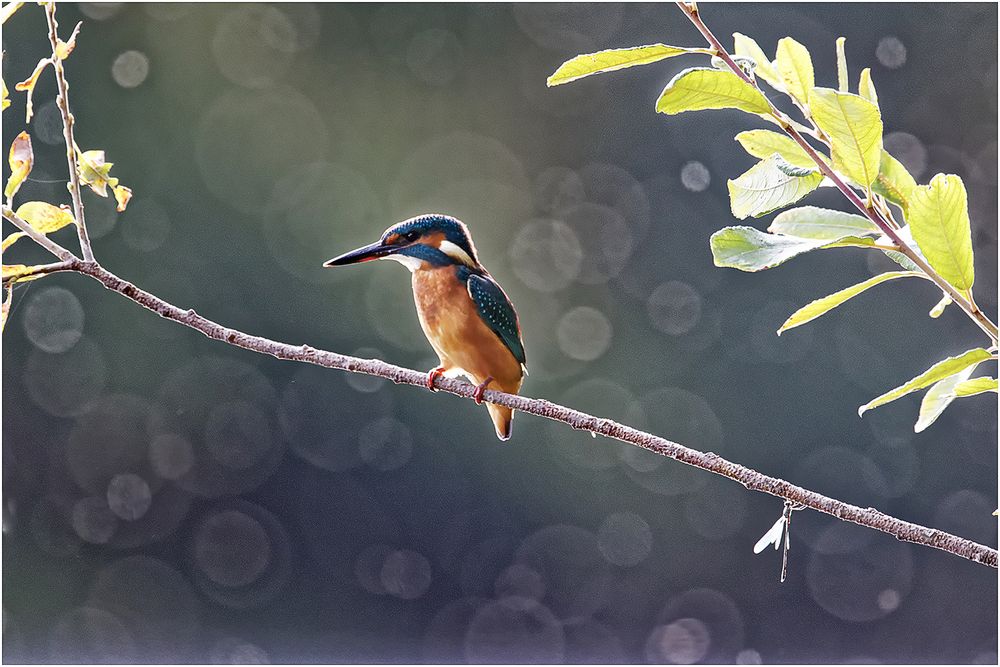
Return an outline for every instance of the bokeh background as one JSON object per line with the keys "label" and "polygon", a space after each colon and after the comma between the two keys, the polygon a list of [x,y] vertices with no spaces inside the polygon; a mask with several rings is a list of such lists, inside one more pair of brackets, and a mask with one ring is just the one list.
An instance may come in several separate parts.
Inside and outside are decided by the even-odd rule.
{"label": "bokeh background", "polygon": [[[388,224],[425,211],[448,212],[469,223],[483,259],[519,308],[531,373],[523,391],[653,431],[833,496],[996,545],[997,405],[993,396],[960,400],[923,434],[913,433],[919,396],[856,417],[857,406],[946,356],[982,344],[978,331],[953,307],[936,321],[926,316],[940,296],[923,280],[884,285],[810,325],[776,336],[782,320],[803,303],[893,267],[883,256],[852,249],[815,253],[759,275],[712,267],[708,237],[730,223],[725,182],[753,164],[731,137],[761,122],[734,111],[658,116],[652,104],[673,73],[701,61],[681,58],[548,90],[544,78],[574,53],[654,42],[701,46],[698,34],[673,6],[636,4],[59,5],[62,30],[85,21],[76,52],[67,63],[80,147],[103,148],[135,198],[124,215],[88,192],[87,217],[98,255],[111,270],[172,302],[248,332],[425,369],[436,362],[417,325],[406,272],[390,262],[330,272],[323,260],[376,238]],[[3,650],[5,661],[218,662],[984,662],[997,661],[997,571],[808,512],[795,514],[788,582],[779,585],[780,552],[751,550],[782,510],[779,501],[669,460],[522,414],[508,443],[498,443],[485,411],[464,400],[241,352],[154,316],[80,276],[56,275],[18,288],[3,341]],[[851,77],[871,65],[885,119],[886,145],[922,183],[939,171],[960,174],[969,188],[980,305],[997,312],[997,5],[988,4],[836,4],[702,5],[706,22],[728,43],[734,30],[752,35],[769,51],[788,33],[811,48],[821,85],[835,85],[834,39],[844,34]],[[37,87],[31,132],[38,164],[18,200],[66,201],[65,165],[51,73]],[[3,77],[12,89],[47,52],[42,11],[29,4],[3,27]],[[17,92],[3,117],[4,145],[23,127],[24,96]],[[806,203],[845,208],[837,193],[825,188]],[[47,259],[23,241],[10,253],[29,263]]]}

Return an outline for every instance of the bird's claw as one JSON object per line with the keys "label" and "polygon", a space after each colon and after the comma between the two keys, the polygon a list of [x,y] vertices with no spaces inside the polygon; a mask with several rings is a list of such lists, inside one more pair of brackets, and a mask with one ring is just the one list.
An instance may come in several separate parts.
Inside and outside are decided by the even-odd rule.
{"label": "bird's claw", "polygon": [[488,386],[494,379],[492,376],[489,376],[480,384],[476,386],[473,396],[474,401],[478,404],[482,404],[483,400],[483,395]]}
{"label": "bird's claw", "polygon": [[434,384],[435,380],[443,375],[444,371],[444,367],[439,366],[429,371],[427,375],[426,384],[427,388],[431,391],[436,391]]}

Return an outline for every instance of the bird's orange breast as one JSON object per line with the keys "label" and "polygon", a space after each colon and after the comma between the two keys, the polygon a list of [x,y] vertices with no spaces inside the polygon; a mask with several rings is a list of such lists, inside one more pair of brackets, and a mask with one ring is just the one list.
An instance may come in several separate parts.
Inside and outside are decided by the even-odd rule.
{"label": "bird's orange breast", "polygon": [[412,275],[413,290],[420,323],[428,339],[446,368],[460,370],[478,384],[492,375],[498,388],[514,394],[519,390],[523,376],[521,365],[496,334],[483,321],[468,292],[466,284],[457,278],[454,265],[415,271]]}

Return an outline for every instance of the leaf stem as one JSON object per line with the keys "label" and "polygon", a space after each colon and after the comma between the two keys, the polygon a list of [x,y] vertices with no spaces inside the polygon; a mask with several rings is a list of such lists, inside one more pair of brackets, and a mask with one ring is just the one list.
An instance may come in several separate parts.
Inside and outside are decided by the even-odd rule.
{"label": "leaf stem", "polygon": [[837,174],[805,139],[788,117],[774,105],[753,79],[738,66],[725,48],[702,20],[699,12],[680,0],[675,2],[716,52],[717,57],[723,60],[732,72],[761,93],[771,109],[771,114],[782,128],[807,154],[817,165],[820,170],[844,195],[847,199],[899,247],[899,251],[929,276],[931,280],[961,308],[994,342],[998,341],[998,326],[963,296],[961,292],[942,277],[912,248],[902,239],[893,225],[869,203],[865,203],[853,189]]}
{"label": "leaf stem", "polygon": [[56,2],[49,2],[44,5],[48,29],[48,35],[52,51],[52,61],[56,77],[58,92],[56,101],[63,123],[63,131],[67,152],[67,163],[70,174],[69,188],[83,260],[90,262],[95,260],[85,221],[80,182],[77,165],[76,148],[73,129],[74,118],[70,110],[68,95],[68,84],[66,79],[63,61],[58,52],[59,39],[57,30],[58,26],[56,19]]}

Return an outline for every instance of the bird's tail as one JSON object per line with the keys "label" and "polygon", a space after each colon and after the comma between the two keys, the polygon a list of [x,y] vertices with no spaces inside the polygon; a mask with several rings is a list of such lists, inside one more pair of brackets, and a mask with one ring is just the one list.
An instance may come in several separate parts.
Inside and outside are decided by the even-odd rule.
{"label": "bird's tail", "polygon": [[491,403],[487,403],[487,408],[491,418],[494,423],[497,435],[501,441],[505,441],[509,439],[511,435],[512,426],[513,410],[505,406],[497,405]]}

